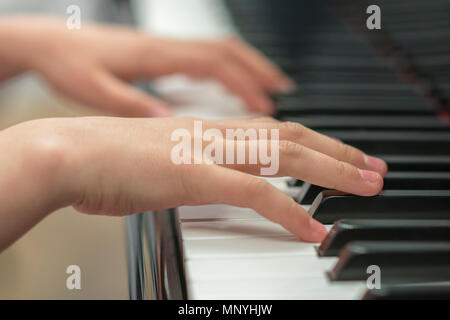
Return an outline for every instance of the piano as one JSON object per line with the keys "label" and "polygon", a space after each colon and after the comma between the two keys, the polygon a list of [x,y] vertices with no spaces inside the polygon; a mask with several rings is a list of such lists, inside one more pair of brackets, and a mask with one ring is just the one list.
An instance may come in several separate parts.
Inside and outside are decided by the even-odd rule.
{"label": "piano", "polygon": [[[446,0],[378,0],[381,11],[381,29],[366,29],[367,7],[373,3],[365,0],[316,0],[244,0],[150,0],[134,2],[135,22],[140,28],[156,34],[187,39],[200,37],[214,39],[232,34],[242,37],[283,68],[299,85],[295,92],[274,97],[277,106],[276,119],[300,123],[386,159],[390,169],[382,193],[374,197],[361,197],[323,188],[289,178],[267,178],[270,182],[302,204],[317,219],[326,224],[329,234],[322,244],[303,243],[278,225],[263,218],[252,210],[217,204],[194,207],[183,207],[127,217],[130,295],[132,299],[419,299],[450,298],[450,127],[449,123],[450,71],[450,2]],[[192,116],[211,119],[249,117],[241,102],[212,81],[193,81],[180,74],[157,80],[153,85],[157,92],[175,105],[177,116]],[[378,266],[382,286],[369,285],[368,279]]]}

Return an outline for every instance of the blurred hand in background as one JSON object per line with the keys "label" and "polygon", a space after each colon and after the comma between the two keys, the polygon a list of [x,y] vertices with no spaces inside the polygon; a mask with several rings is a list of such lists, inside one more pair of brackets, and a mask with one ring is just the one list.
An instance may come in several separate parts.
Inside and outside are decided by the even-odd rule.
{"label": "blurred hand in background", "polygon": [[274,65],[254,49],[237,39],[229,39],[221,41],[182,41],[165,39],[151,36],[126,27],[99,25],[85,25],[79,30],[69,30],[64,20],[54,18],[34,16],[16,16],[0,19],[0,60],[5,67],[0,73],[0,81],[26,71],[34,71],[41,75],[54,89],[78,102],[114,115],[133,117],[154,117],[171,115],[170,108],[166,103],[128,85],[132,80],[149,79],[175,73],[182,73],[197,78],[215,78],[225,85],[230,91],[241,97],[251,111],[268,114],[274,110],[269,94],[276,92],[287,92],[293,89],[294,83]]}

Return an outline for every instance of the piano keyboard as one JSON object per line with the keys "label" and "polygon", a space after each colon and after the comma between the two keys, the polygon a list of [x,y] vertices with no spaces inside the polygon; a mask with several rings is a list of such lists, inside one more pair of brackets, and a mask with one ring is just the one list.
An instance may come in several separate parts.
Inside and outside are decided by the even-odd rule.
{"label": "piano keyboard", "polygon": [[[443,0],[376,1],[381,8],[382,30],[365,30],[367,1],[245,0],[210,1],[153,0],[140,3],[141,25],[154,33],[185,38],[200,37],[221,37],[237,30],[241,36],[281,66],[299,84],[296,92],[275,97],[278,120],[298,122],[386,159],[390,169],[383,192],[379,196],[366,198],[346,194],[286,178],[268,178],[274,185],[301,203],[317,219],[327,224],[329,235],[322,244],[303,243],[280,226],[264,219],[252,210],[218,204],[178,208],[176,229],[182,254],[182,275],[189,299],[333,299],[448,298],[450,294],[450,134],[448,100],[450,96],[450,2]],[[247,117],[241,103],[210,81],[194,82],[180,76],[172,76],[158,82],[157,87],[169,99],[179,98],[182,102],[177,114],[204,118]],[[366,284],[368,265],[380,265],[382,288],[369,290]]]}

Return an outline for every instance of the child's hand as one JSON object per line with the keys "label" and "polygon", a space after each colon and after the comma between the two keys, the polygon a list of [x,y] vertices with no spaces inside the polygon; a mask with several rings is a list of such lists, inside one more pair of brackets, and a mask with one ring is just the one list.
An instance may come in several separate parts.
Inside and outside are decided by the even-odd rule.
{"label": "child's hand", "polygon": [[236,39],[230,39],[222,41],[182,41],[163,39],[147,35],[125,27],[119,27],[83,24],[80,30],[68,30],[64,21],[58,19],[27,16],[2,19],[0,23],[0,33],[4,42],[9,44],[0,50],[0,56],[15,64],[19,62],[27,68],[37,71],[58,91],[79,102],[116,115],[140,117],[157,116],[166,116],[170,114],[170,109],[164,102],[137,90],[130,86],[127,82],[138,79],[150,79],[160,76],[175,73],[182,73],[199,78],[215,78],[244,100],[250,109],[256,112],[270,113],[274,110],[268,93],[289,91],[293,86],[292,82],[276,67],[254,49]]}
{"label": "child's hand", "polygon": [[[196,205],[219,202],[253,209],[265,217],[280,224],[303,240],[310,241],[321,241],[327,232],[322,225],[311,218],[301,206],[266,181],[250,174],[259,174],[261,165],[222,165],[201,163],[176,165],[172,160],[172,149],[180,142],[171,140],[172,133],[178,129],[186,128],[193,138],[194,119],[166,118],[158,119],[100,118],[86,118],[50,119],[38,120],[22,124],[7,130],[8,134],[21,136],[16,148],[22,145],[25,155],[23,159],[40,169],[39,176],[49,185],[45,190],[45,195],[52,197],[53,206],[74,205],[79,211],[92,214],[125,215],[151,210],[188,205]],[[278,176],[290,176],[323,186],[365,196],[375,195],[380,192],[387,169],[386,164],[381,160],[366,156],[363,152],[294,123],[284,123],[268,118],[249,120],[202,121],[202,130],[216,128],[225,134],[226,129],[279,129],[279,167]],[[25,174],[22,169],[14,174],[14,179],[19,180],[19,176]],[[9,190],[18,195],[21,190]],[[203,141],[203,148],[210,143]],[[27,189],[34,184],[27,183]],[[225,149],[223,158],[229,150]],[[195,158],[192,150],[191,159]],[[246,148],[250,145],[247,139]]]}

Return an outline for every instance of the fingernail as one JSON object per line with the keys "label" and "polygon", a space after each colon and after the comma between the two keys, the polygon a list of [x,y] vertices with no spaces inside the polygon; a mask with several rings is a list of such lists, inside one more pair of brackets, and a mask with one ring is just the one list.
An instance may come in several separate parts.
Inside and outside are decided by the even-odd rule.
{"label": "fingernail", "polygon": [[380,178],[380,175],[376,172],[367,170],[359,169],[358,169],[361,176],[364,180],[369,182],[372,183],[378,182]]}
{"label": "fingernail", "polygon": [[387,166],[385,162],[381,159],[371,156],[365,155],[365,161],[367,168],[373,171],[375,171],[381,174],[381,175],[385,175],[387,170]]}
{"label": "fingernail", "polygon": [[311,240],[318,241],[322,241],[325,237],[327,233],[325,226],[316,220],[312,218],[310,220],[310,227],[313,233],[314,239]]}
{"label": "fingernail", "polygon": [[295,82],[289,79],[285,79],[276,87],[276,91],[279,93],[290,93],[296,90],[297,88],[297,86]]}

